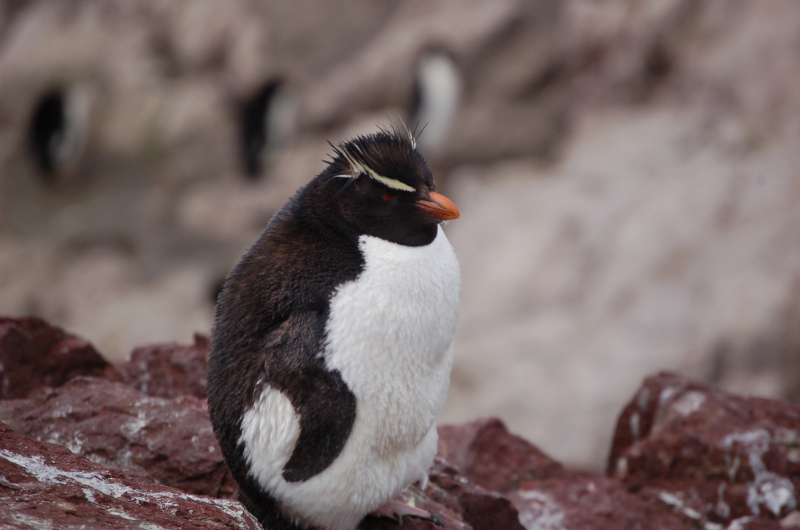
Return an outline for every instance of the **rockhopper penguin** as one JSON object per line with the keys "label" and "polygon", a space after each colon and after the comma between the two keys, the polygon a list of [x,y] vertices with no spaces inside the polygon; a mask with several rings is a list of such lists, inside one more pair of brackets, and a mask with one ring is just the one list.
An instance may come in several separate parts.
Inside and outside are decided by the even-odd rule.
{"label": "rockhopper penguin", "polygon": [[268,530],[322,527],[331,530],[348,530],[412,482],[426,479],[437,448],[436,420],[448,388],[453,356],[453,340],[459,313],[460,273],[456,256],[439,224],[460,217],[455,204],[435,191],[433,178],[409,131],[395,126],[336,146],[326,169],[291,198],[229,275],[218,300],[209,359],[208,397],[210,417],[227,462],[240,488],[240,499]]}

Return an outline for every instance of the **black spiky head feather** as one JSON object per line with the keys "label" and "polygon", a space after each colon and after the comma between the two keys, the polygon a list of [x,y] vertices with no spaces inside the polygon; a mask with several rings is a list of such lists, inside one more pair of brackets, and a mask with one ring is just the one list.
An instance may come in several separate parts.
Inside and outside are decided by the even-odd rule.
{"label": "black spiky head feather", "polygon": [[420,209],[416,203],[421,200],[430,200],[430,193],[436,190],[433,177],[425,160],[417,148],[413,133],[405,127],[392,124],[388,127],[380,127],[376,133],[361,136],[335,145],[327,168],[301,192],[306,196],[306,208],[311,208],[331,225],[357,235],[371,235],[406,245],[423,245],[433,240],[440,220]]}
{"label": "black spiky head feather", "polygon": [[422,155],[417,149],[414,133],[406,128],[392,123],[390,127],[380,127],[377,133],[358,136],[352,140],[340,142],[337,146],[331,145],[334,153],[329,162],[329,166],[325,173],[344,178],[355,178],[365,175],[396,191],[412,192],[424,189],[432,190],[434,185],[432,175]]}

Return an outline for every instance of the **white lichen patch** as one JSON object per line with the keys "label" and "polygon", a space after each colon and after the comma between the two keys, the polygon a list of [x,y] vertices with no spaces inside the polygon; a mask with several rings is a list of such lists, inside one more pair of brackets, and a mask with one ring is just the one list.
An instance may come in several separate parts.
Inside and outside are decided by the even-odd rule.
{"label": "white lichen patch", "polygon": [[39,481],[44,483],[61,484],[72,482],[85,486],[82,490],[87,499],[94,504],[98,504],[95,495],[99,493],[113,497],[118,498],[124,495],[138,504],[153,503],[166,512],[174,514],[179,505],[176,501],[179,499],[188,500],[213,506],[233,518],[241,520],[245,518],[251,518],[242,505],[235,501],[200,496],[174,491],[149,492],[135,489],[107,478],[97,473],[62,470],[46,463],[44,457],[20,455],[4,449],[0,451],[0,457],[21,467]]}
{"label": "white lichen patch", "polygon": [[784,428],[777,428],[773,436],[774,442],[789,447],[800,447],[800,434],[796,430]]}
{"label": "white lichen patch", "polygon": [[127,447],[121,449],[116,453],[115,458],[116,463],[124,467],[134,465],[133,458],[130,451]]}
{"label": "white lichen patch", "polygon": [[778,516],[783,512],[795,509],[797,505],[793,483],[788,479],[771,472],[765,472],[759,476],[756,476],[756,479],[748,491],[748,496],[747,503],[755,515],[760,515],[759,505],[764,505],[773,515]]}
{"label": "white lichen patch", "polygon": [[629,423],[630,421],[630,428],[632,437],[634,441],[638,441],[640,437],[640,418],[639,413],[633,413],[630,418]]}
{"label": "white lichen patch", "polygon": [[723,525],[707,521],[705,516],[696,510],[686,505],[684,501],[678,495],[665,491],[659,493],[659,500],[670,506],[677,511],[685,516],[698,522],[697,524],[702,524],[703,530],[723,530]]}
{"label": "white lichen patch", "polygon": [[53,526],[51,522],[46,520],[43,520],[27,514],[16,513],[11,515],[12,519],[34,530],[53,530]]}
{"label": "white lichen patch", "polygon": [[111,515],[127,520],[134,521],[138,519],[132,516],[123,510],[118,508],[108,507],[104,507],[105,511]]}
{"label": "white lichen patch", "polygon": [[92,490],[87,488],[82,488],[82,493],[83,491],[84,495],[89,502],[93,504],[98,504],[96,498],[95,500],[94,494]]}
{"label": "white lichen patch", "polygon": [[696,510],[686,505],[682,499],[675,494],[665,491],[661,491],[658,496],[659,500],[672,507],[681,513],[690,518],[695,520],[699,520],[703,519],[703,515]]}
{"label": "white lichen patch", "polygon": [[138,435],[149,423],[144,410],[139,410],[136,418],[134,418],[130,421],[120,426],[120,429],[127,437],[132,438]]}
{"label": "white lichen patch", "polygon": [[748,447],[752,447],[759,452],[759,458],[768,448],[769,443],[771,439],[770,433],[765,429],[757,429],[743,433],[733,433],[729,434],[724,438],[723,443],[726,448],[732,447],[734,443],[738,443]]}
{"label": "white lichen patch", "polygon": [[519,513],[519,522],[528,530],[562,530],[565,514],[562,508],[551,496],[544,492],[536,490],[527,490],[519,493],[519,496],[526,501],[525,506],[517,506]]}
{"label": "white lichen patch", "polygon": [[774,433],[773,438],[775,443],[785,446],[786,456],[789,461],[795,463],[800,462],[800,433],[794,429],[778,428]]}
{"label": "white lichen patch", "polygon": [[730,515],[730,506],[724,502],[724,492],[726,487],[726,483],[721,483],[717,491],[718,499],[714,509],[714,513],[719,517],[723,519],[727,519]]}
{"label": "white lichen patch", "polygon": [[86,436],[81,431],[75,431],[71,439],[64,441],[61,444],[72,452],[76,454],[81,454],[84,445],[86,441]]}
{"label": "white lichen patch", "polygon": [[626,458],[622,457],[617,460],[616,465],[616,477],[621,478],[627,475],[628,467],[628,463]]}
{"label": "white lichen patch", "polygon": [[751,516],[744,516],[746,517],[741,517],[731,521],[726,530],[745,530],[748,523],[755,519]]}
{"label": "white lichen patch", "polygon": [[663,421],[667,414],[668,406],[672,401],[674,397],[679,391],[679,389],[674,387],[667,387],[660,392],[658,400],[658,405],[655,416],[652,429],[655,431],[659,430]]}
{"label": "white lichen patch", "polygon": [[189,494],[178,494],[181,498],[185,498],[213,505],[230,516],[236,518],[252,518],[249,512],[238,501],[206,497],[201,497]]}
{"label": "white lichen patch", "polygon": [[[725,437],[722,444],[729,452],[736,446],[739,453],[744,452],[754,478],[748,489],[747,504],[753,514],[759,516],[763,506],[776,516],[797,508],[794,484],[787,478],[766,469],[762,456],[769,450],[772,437],[766,429],[756,429],[743,433],[733,433]],[[735,476],[736,471],[733,466],[728,470],[732,481]],[[733,461],[738,469],[738,453]],[[784,438],[788,435],[784,432],[780,435]],[[731,459],[727,453],[725,459]]]}
{"label": "white lichen patch", "polygon": [[44,414],[40,417],[40,421],[44,422],[49,421],[65,419],[69,417],[73,413],[73,409],[72,405],[66,405],[62,407],[58,407],[51,411]]}
{"label": "white lichen patch", "polygon": [[680,415],[685,417],[698,410],[702,405],[706,401],[707,397],[705,393],[697,391],[688,391],[683,394],[672,403],[672,410],[673,410]]}

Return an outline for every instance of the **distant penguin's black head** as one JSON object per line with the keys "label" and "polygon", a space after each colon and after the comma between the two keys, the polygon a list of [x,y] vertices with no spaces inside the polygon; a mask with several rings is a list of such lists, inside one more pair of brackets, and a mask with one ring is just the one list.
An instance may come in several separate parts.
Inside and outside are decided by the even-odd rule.
{"label": "distant penguin's black head", "polygon": [[329,217],[328,222],[353,234],[373,236],[404,245],[417,246],[428,244],[435,238],[438,224],[444,220],[457,219],[460,214],[455,205],[443,195],[436,193],[433,178],[425,160],[417,149],[413,134],[407,130],[394,126],[390,129],[382,128],[377,133],[359,137],[332,147],[334,152],[327,168],[309,186],[311,206]]}

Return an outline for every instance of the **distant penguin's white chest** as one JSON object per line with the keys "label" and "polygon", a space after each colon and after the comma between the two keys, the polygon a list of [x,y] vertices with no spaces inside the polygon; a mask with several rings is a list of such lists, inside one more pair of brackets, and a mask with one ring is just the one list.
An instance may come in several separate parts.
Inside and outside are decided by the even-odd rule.
{"label": "distant penguin's white chest", "polygon": [[364,271],[357,279],[339,286],[331,300],[327,332],[326,362],[329,368],[338,370],[357,399],[357,421],[372,431],[374,451],[390,451],[418,443],[435,422],[447,391],[452,363],[452,345],[459,314],[460,275],[456,255],[440,227],[433,243],[420,247],[409,247],[368,236],[360,236],[359,245],[365,261]]}

